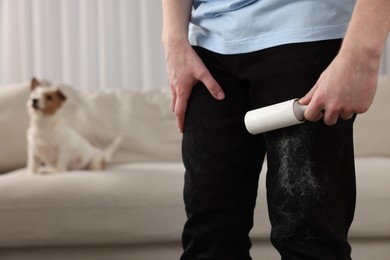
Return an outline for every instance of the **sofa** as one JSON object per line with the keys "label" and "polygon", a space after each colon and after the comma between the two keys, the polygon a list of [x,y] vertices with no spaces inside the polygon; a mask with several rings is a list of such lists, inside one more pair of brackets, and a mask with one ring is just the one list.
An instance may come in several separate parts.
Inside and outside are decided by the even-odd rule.
{"label": "sofa", "polygon": [[[168,88],[136,90],[112,89],[108,90],[78,89],[64,84],[61,88],[67,98],[61,112],[68,123],[98,147],[103,148],[115,137],[122,136],[124,140],[105,171],[74,171],[54,174],[30,175],[26,173],[26,132],[29,122],[26,106],[29,90],[29,83],[19,83],[0,87],[0,259],[5,260],[108,260],[132,259],[137,260],[166,260],[179,259],[181,251],[180,242],[182,227],[186,219],[182,197],[184,174],[180,152],[181,135],[176,128],[175,119],[170,110],[170,97]],[[389,260],[390,250],[390,104],[390,78],[381,78],[374,103],[369,112],[358,116],[355,126],[355,145],[358,193],[355,219],[350,232],[350,241],[353,247],[353,259]],[[253,244],[252,259],[281,259],[269,242],[270,227],[266,205],[265,190],[266,162],[261,174],[255,218],[255,225],[251,233]]]}

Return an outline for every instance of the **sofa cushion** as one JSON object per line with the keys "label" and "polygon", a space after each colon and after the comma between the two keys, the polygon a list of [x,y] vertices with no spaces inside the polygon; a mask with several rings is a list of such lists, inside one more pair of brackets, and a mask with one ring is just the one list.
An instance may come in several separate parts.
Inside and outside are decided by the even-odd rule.
{"label": "sofa cushion", "polygon": [[[182,164],[178,163],[133,163],[110,165],[108,171],[100,172],[77,171],[46,176],[27,175],[24,168],[1,176],[0,187],[0,247],[18,246],[61,245],[75,245],[161,243],[165,242],[180,241],[181,233],[185,220],[184,204],[182,198],[184,171]],[[350,233],[350,237],[369,238],[390,236],[390,227],[388,223],[390,216],[390,194],[388,190],[390,162],[389,158],[371,157],[358,157],[356,161],[358,194],[355,218]],[[270,228],[266,203],[265,174],[267,166],[265,165],[261,174],[255,216],[254,227],[251,233],[251,238],[264,240],[269,238]]]}
{"label": "sofa cushion", "polygon": [[24,169],[0,176],[0,247],[15,246],[62,245],[116,244],[170,241],[179,241],[185,215],[181,193],[183,185],[183,166],[179,163],[135,163],[127,164],[110,165],[108,171],[100,172],[79,171],[45,176],[35,175],[28,175]]}
{"label": "sofa cushion", "polygon": [[176,126],[175,118],[170,109],[170,92],[168,88],[135,90],[116,89],[110,90],[83,91],[67,86],[63,86],[62,88],[69,101],[64,107],[64,115],[69,124],[75,129],[90,140],[95,145],[102,148],[117,136],[122,136],[124,140],[119,151],[115,153],[112,161],[116,163],[131,162],[148,162],[181,161],[180,145],[181,141],[181,135]]}
{"label": "sofa cushion", "polygon": [[26,132],[28,125],[28,119],[26,109],[26,104],[28,96],[28,83],[17,84],[4,86],[0,86],[0,162],[0,173],[20,167],[24,166],[26,163],[26,149],[27,145],[26,138]]}
{"label": "sofa cushion", "polygon": [[390,179],[390,157],[357,157],[356,162],[357,188],[357,201],[354,221],[352,225],[350,234],[354,237],[358,237],[362,238],[367,237],[373,237],[386,238],[390,237],[390,227],[389,223],[390,217],[390,191],[389,187]]}
{"label": "sofa cushion", "polygon": [[[182,193],[184,181],[184,168],[181,162],[149,163],[110,164],[107,171],[78,171],[49,175],[28,175],[25,169],[20,169],[0,176],[0,247],[9,247],[67,245],[126,244],[180,242],[182,229],[186,219]],[[257,204],[255,226],[251,235],[255,239],[268,239],[270,230],[265,193],[265,174],[261,174],[259,193]]]}
{"label": "sofa cushion", "polygon": [[[177,129],[175,119],[170,110],[170,94],[168,89],[123,90],[81,90],[65,85],[60,87],[67,97],[67,99],[61,112],[70,125],[98,147],[103,148],[117,136],[122,136],[124,140],[119,151],[113,156],[113,162],[165,161],[181,161],[180,150],[181,135]],[[29,90],[29,83],[23,83],[0,87],[0,173],[26,166],[26,132],[28,125],[28,119],[26,106]]]}

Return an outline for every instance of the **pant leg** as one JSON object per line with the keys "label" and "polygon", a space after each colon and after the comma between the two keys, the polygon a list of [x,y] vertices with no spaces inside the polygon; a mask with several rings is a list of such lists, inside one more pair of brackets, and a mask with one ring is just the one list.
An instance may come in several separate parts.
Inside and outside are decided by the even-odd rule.
{"label": "pant leg", "polygon": [[202,83],[197,84],[193,90],[188,105],[183,136],[182,151],[184,164],[186,169],[185,176],[184,199],[188,219],[185,225],[182,238],[184,251],[181,260],[195,259],[246,260],[251,259],[249,252],[251,244],[248,234],[253,225],[253,213],[256,199],[259,175],[264,157],[264,143],[261,136],[253,136],[247,133],[243,121],[245,113],[249,108],[249,94],[247,86],[224,71],[223,61],[214,59],[212,54],[202,49],[198,49],[199,55],[209,66],[210,71],[223,88],[226,96],[223,101],[217,101],[210,95]]}
{"label": "pant leg", "polygon": [[[348,231],[352,221],[354,213],[356,191],[354,163],[352,129],[353,119],[346,121],[341,120],[334,126],[330,127],[321,122],[315,123],[307,122],[303,124],[269,132],[263,135],[266,143],[268,168],[267,179],[267,198],[270,218],[272,226],[271,241],[283,258],[287,260],[298,259],[326,259],[333,260],[350,259],[350,247],[347,240]],[[276,47],[262,53],[262,64],[264,72],[261,77],[256,76],[254,81],[259,80],[258,86],[253,86],[252,90],[255,101],[270,104],[302,96],[313,86],[319,76],[332,60],[338,51],[340,41],[325,41],[313,43],[298,44]]]}
{"label": "pant leg", "polygon": [[350,259],[350,253],[351,249],[347,241],[347,234],[353,218],[355,202],[355,182],[352,137],[352,120],[340,122],[335,126],[329,127],[321,123],[317,124],[309,123],[290,128],[267,133],[265,137],[268,149],[267,199],[272,227],[271,240],[282,256],[282,259],[327,259],[332,260]]}

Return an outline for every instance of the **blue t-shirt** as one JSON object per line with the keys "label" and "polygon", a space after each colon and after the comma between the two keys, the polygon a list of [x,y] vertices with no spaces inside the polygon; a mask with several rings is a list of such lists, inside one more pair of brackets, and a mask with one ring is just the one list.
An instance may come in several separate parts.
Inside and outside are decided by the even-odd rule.
{"label": "blue t-shirt", "polygon": [[191,45],[200,46],[220,54],[234,54],[251,52],[283,44],[343,38],[355,4],[355,0],[194,0],[189,29],[189,37]]}

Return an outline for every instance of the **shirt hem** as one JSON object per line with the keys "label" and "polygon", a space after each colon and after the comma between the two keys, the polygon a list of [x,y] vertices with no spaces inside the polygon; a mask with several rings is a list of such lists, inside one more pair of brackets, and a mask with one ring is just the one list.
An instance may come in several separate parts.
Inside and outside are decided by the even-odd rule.
{"label": "shirt hem", "polygon": [[311,42],[325,40],[340,39],[344,37],[348,24],[330,27],[325,27],[307,30],[301,30],[260,35],[254,38],[228,41],[226,41],[196,32],[196,28],[193,27],[190,31],[189,37],[190,43],[194,46],[198,46],[220,54],[239,54],[252,52],[261,50],[286,44],[306,42]]}

